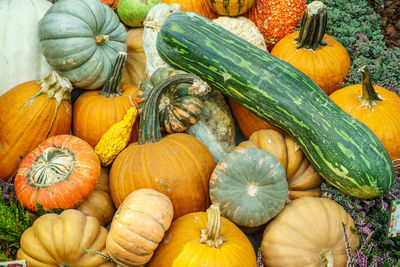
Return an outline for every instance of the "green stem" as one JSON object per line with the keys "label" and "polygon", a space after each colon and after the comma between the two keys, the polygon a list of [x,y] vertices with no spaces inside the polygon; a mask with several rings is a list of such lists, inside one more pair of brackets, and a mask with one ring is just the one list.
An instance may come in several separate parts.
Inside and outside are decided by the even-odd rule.
{"label": "green stem", "polygon": [[298,49],[302,48],[315,50],[322,46],[327,45],[322,40],[325,34],[327,22],[327,11],[325,6],[322,2],[318,1],[312,1],[307,7],[302,17],[299,36],[296,40],[297,44],[296,48]]}
{"label": "green stem", "polygon": [[110,97],[121,96],[122,94],[121,90],[119,89],[122,76],[123,70],[127,57],[127,53],[123,52],[119,52],[114,66],[109,78],[107,79],[103,89],[98,93],[106,97]]}
{"label": "green stem", "polygon": [[374,90],[372,82],[371,79],[370,74],[366,66],[364,66],[360,68],[358,72],[361,72],[363,76],[362,81],[362,94],[358,98],[361,102],[361,106],[368,106],[370,110],[373,110],[373,105],[377,105],[379,101],[385,100]]}
{"label": "green stem", "polygon": [[193,74],[178,74],[162,80],[156,84],[150,93],[147,99],[142,112],[141,117],[139,129],[139,135],[138,144],[140,145],[152,143],[156,143],[162,139],[162,136],[160,128],[159,115],[159,107],[163,92],[164,92],[174,85],[182,83],[193,83],[193,86],[198,83],[200,87],[204,82],[197,83],[202,80]]}

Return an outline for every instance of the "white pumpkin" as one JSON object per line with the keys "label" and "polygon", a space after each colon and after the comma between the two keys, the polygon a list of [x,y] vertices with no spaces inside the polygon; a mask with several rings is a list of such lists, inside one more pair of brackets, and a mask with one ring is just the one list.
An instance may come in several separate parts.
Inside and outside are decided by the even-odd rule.
{"label": "white pumpkin", "polygon": [[41,53],[38,32],[38,22],[46,12],[50,8],[52,4],[45,0],[0,0],[0,19],[1,17],[0,29],[0,95],[19,84],[27,81],[43,79],[50,73],[52,69],[47,63],[44,57]]}

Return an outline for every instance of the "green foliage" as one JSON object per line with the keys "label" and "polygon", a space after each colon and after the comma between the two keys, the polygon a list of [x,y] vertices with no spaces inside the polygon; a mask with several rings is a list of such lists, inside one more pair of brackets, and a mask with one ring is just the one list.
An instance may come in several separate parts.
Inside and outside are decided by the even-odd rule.
{"label": "green foliage", "polygon": [[[371,77],[374,83],[393,91],[400,95],[400,48],[388,49],[383,40],[384,37],[381,29],[380,16],[368,5],[368,1],[364,0],[321,0],[326,5],[328,13],[328,22],[327,33],[337,39],[347,50],[351,58],[352,66],[349,74],[343,86],[354,84],[361,83],[361,75],[357,73],[358,69],[362,66],[367,65],[371,73]],[[383,0],[375,0],[375,7],[383,7]],[[307,4],[313,1],[307,0]]]}

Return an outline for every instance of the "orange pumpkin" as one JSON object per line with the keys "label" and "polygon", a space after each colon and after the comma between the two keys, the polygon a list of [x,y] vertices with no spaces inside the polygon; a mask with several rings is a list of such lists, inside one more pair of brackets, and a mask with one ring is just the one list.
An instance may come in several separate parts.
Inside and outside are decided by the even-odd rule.
{"label": "orange pumpkin", "polygon": [[209,1],[212,5],[213,9],[220,15],[225,16],[229,16],[234,17],[242,14],[246,12],[255,4],[255,0],[209,0]]}
{"label": "orange pumpkin", "polygon": [[159,82],[148,97],[141,115],[141,119],[138,143],[131,144],[117,156],[113,163],[110,174],[110,193],[117,208],[132,191],[142,188],[152,188],[168,196],[173,204],[174,210],[174,218],[192,212],[205,210],[209,205],[209,189],[208,182],[215,165],[212,155],[205,145],[196,138],[185,133],[172,134],[162,137],[158,115],[158,104],[162,93],[178,83],[190,83],[199,78],[189,74],[177,74]]}
{"label": "orange pumpkin", "polygon": [[[87,91],[81,94],[73,106],[73,120],[72,131],[74,135],[88,142],[94,148],[108,129],[117,122],[121,121],[132,105],[138,106],[136,96],[139,92],[138,87],[126,84],[120,84],[122,72],[127,56],[125,52],[120,52],[112,74],[102,90],[93,90]],[[131,135],[131,142],[137,141],[138,137],[139,120],[137,120],[133,127]]]}
{"label": "orange pumpkin", "polygon": [[117,8],[117,7],[119,0],[100,0],[100,1],[108,6],[113,10],[116,10]]}
{"label": "orange pumpkin", "polygon": [[289,63],[310,77],[326,94],[330,94],[339,88],[339,83],[343,82],[349,71],[351,65],[350,58],[344,46],[339,43],[336,39],[326,34],[325,31],[327,20],[327,13],[325,5],[319,1],[314,1],[308,5],[303,17],[300,30],[286,36],[277,43],[272,50],[271,54]]}
{"label": "orange pumpkin", "polygon": [[70,135],[59,135],[48,138],[44,141],[23,159],[18,170],[14,183],[16,195],[18,199],[25,208],[36,214],[41,214],[54,212],[59,213],[63,210],[76,207],[88,197],[93,190],[99,177],[101,167],[99,160],[93,150],[88,143],[77,137]]}
{"label": "orange pumpkin", "polygon": [[400,132],[400,97],[395,93],[380,86],[373,86],[369,73],[365,66],[360,69],[363,75],[362,84],[358,84],[345,87],[336,91],[329,96],[335,103],[352,116],[367,125],[383,144],[392,160],[400,159],[400,144],[399,140]]}
{"label": "orange pumpkin", "polygon": [[0,96],[0,177],[6,179],[11,175],[15,175],[20,157],[24,157],[37,146],[48,137],[61,134],[67,134],[71,127],[71,106],[70,99],[72,88],[71,83],[65,78],[60,77],[56,72],[52,72],[49,76],[39,81],[30,81],[19,85]]}
{"label": "orange pumpkin", "polygon": [[118,266],[144,266],[151,258],[155,249],[164,236],[165,231],[169,229],[173,216],[173,209],[172,204],[168,197],[161,193],[152,189],[143,188],[135,191],[129,194],[127,198],[123,202],[114,216],[106,242],[107,253]]}
{"label": "orange pumpkin", "polygon": [[213,9],[209,0],[162,0],[161,2],[169,5],[173,4],[177,4],[181,5],[181,11],[189,11],[197,13],[201,15],[210,19],[213,19],[217,17],[217,15]]}
{"label": "orange pumpkin", "polygon": [[265,38],[269,50],[271,50],[276,43],[281,39],[294,31],[298,24],[298,21],[302,16],[306,7],[306,0],[256,0],[256,2],[248,12],[243,15],[247,17],[255,23]]}

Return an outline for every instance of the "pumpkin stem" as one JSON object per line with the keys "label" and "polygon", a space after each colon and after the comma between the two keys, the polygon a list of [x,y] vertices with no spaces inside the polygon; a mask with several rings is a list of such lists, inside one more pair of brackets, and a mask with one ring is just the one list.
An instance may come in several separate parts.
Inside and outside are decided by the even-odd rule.
{"label": "pumpkin stem", "polygon": [[156,84],[150,93],[145,103],[144,107],[142,111],[139,129],[139,133],[138,144],[140,145],[157,142],[161,140],[162,136],[160,128],[159,116],[159,112],[160,102],[162,98],[162,94],[171,87],[177,84],[184,83],[191,83],[195,86],[204,86],[205,82],[201,81],[198,77],[192,74],[177,74],[162,80]]}
{"label": "pumpkin stem", "polygon": [[373,105],[377,105],[379,101],[385,100],[375,91],[375,90],[372,84],[370,74],[366,66],[362,66],[357,72],[361,72],[363,76],[362,81],[362,95],[357,98],[361,100],[361,107],[364,106],[368,106],[370,110],[373,110]]}
{"label": "pumpkin stem", "polygon": [[109,41],[109,36],[107,35],[98,35],[94,37],[94,39],[97,45],[103,45],[105,42]]}
{"label": "pumpkin stem", "polygon": [[329,249],[325,249],[321,252],[320,257],[320,259],[322,263],[326,263],[325,266],[328,267],[333,267],[334,265],[334,261],[332,253],[333,252]]}
{"label": "pumpkin stem", "polygon": [[143,26],[146,28],[148,28],[156,30],[158,32],[160,32],[162,25],[161,23],[158,23],[153,20],[149,20],[147,19],[143,22]]}
{"label": "pumpkin stem", "polygon": [[325,34],[327,22],[327,13],[326,6],[322,2],[318,1],[314,1],[308,4],[301,21],[300,32],[298,38],[296,38],[297,44],[296,48],[298,49],[302,48],[315,50],[322,46],[327,45],[322,40]]}
{"label": "pumpkin stem", "polygon": [[221,228],[221,216],[219,206],[212,204],[207,210],[207,224],[206,229],[202,229],[201,232],[201,238],[200,243],[203,243],[210,247],[212,247],[219,248],[223,243],[227,241],[228,240],[220,236]]}
{"label": "pumpkin stem", "polygon": [[112,71],[108,79],[107,79],[103,88],[99,93],[99,94],[104,96],[107,97],[112,97],[121,96],[123,92],[119,89],[122,76],[123,70],[127,57],[127,53],[120,51],[119,53],[118,51],[117,59],[114,66]]}

